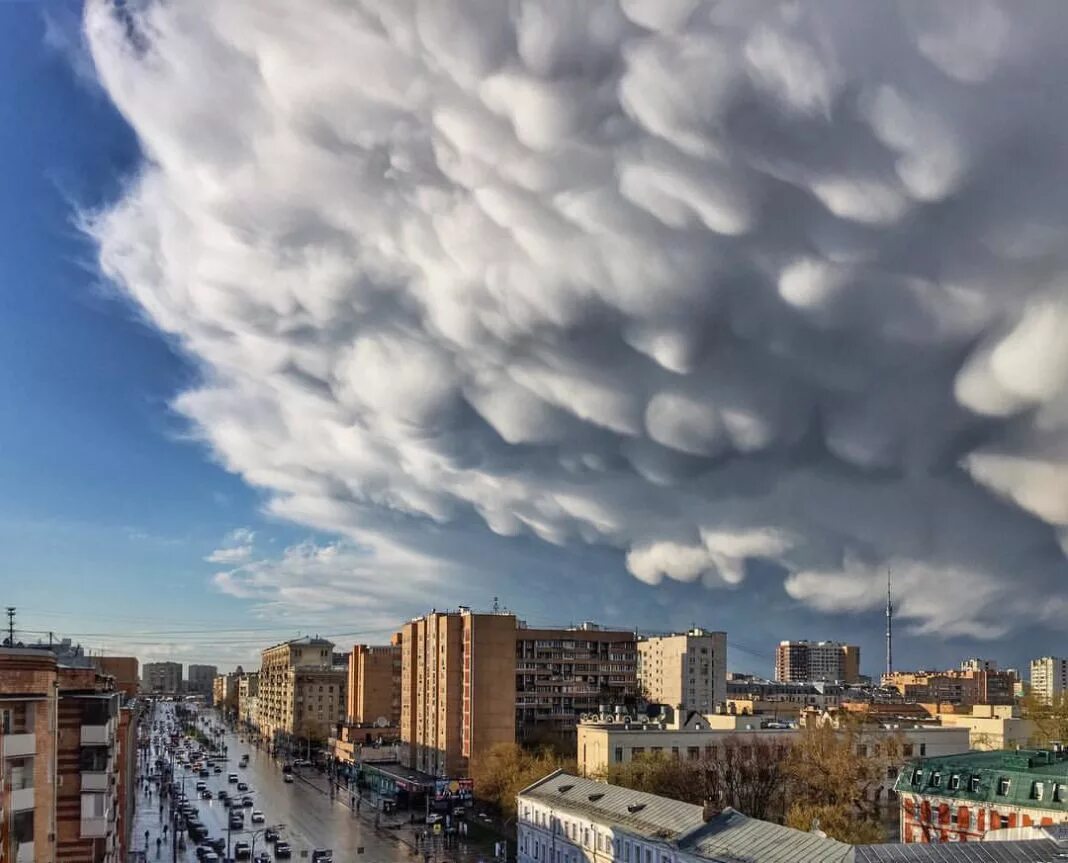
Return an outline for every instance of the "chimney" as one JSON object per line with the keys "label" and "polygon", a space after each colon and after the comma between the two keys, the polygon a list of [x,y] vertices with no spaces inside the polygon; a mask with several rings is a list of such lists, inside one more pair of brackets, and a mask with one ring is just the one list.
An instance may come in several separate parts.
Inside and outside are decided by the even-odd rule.
{"label": "chimney", "polygon": [[703,821],[707,823],[719,815],[722,810],[717,807],[710,801],[706,801],[703,806]]}

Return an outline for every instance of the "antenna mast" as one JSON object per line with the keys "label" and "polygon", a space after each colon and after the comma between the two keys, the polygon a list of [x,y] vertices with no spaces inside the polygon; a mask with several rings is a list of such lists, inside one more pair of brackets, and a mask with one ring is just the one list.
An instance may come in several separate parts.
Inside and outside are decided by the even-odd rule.
{"label": "antenna mast", "polygon": [[886,622],[886,675],[892,674],[892,623],[893,609],[891,587],[891,571],[888,567],[887,575]]}

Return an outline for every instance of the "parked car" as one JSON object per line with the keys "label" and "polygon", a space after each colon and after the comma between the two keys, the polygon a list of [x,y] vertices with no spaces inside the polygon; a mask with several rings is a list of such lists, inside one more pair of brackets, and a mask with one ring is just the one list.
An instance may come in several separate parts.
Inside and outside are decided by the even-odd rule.
{"label": "parked car", "polygon": [[289,859],[291,856],[291,849],[288,843],[284,841],[279,841],[275,843],[274,850],[274,855],[276,859]]}
{"label": "parked car", "polygon": [[313,850],[311,859],[313,863],[333,863],[333,858],[332,849],[317,849]]}
{"label": "parked car", "polygon": [[245,792],[249,790],[249,785],[245,782],[237,782],[237,791]]}
{"label": "parked car", "polygon": [[266,820],[263,812],[259,810],[254,810],[251,814],[251,822],[255,824],[256,823],[262,823]]}
{"label": "parked car", "polygon": [[290,784],[294,782],[293,775],[292,773],[285,773],[283,776],[283,780],[285,784]]}
{"label": "parked car", "polygon": [[213,792],[209,789],[206,788],[201,790],[200,795],[201,799],[207,800],[211,800],[213,797]]}
{"label": "parked car", "polygon": [[273,843],[277,841],[279,837],[278,832],[273,828],[266,828],[264,835],[264,840],[268,843]]}
{"label": "parked car", "polygon": [[225,837],[220,836],[213,839],[206,840],[207,844],[211,846],[218,854],[222,854],[225,850],[226,846],[226,841]]}
{"label": "parked car", "polygon": [[237,773],[228,773],[228,782],[232,784],[239,782],[239,778]]}
{"label": "parked car", "polygon": [[246,860],[251,858],[251,850],[248,842],[241,841],[234,844],[234,855],[236,860]]}

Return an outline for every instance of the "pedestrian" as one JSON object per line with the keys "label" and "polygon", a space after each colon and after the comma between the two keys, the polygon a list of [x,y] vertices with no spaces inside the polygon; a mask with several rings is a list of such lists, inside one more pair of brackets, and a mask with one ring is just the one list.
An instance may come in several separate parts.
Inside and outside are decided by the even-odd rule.
{"label": "pedestrian", "polygon": [[156,849],[157,853],[156,855],[158,859],[160,857],[161,845],[161,838],[157,836],[156,841]]}
{"label": "pedestrian", "polygon": [[145,845],[146,851],[147,851],[149,843],[150,832],[147,828],[145,831]]}
{"label": "pedestrian", "polygon": [[163,829],[163,833],[164,841],[166,841],[168,830],[168,825],[164,822]]}

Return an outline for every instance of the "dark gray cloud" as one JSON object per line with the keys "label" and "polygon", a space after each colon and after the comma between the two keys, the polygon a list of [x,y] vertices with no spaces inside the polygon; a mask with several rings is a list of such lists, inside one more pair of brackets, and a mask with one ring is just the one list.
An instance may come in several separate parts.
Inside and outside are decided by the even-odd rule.
{"label": "dark gray cloud", "polygon": [[[275,514],[346,536],[363,548],[395,548],[400,534],[411,554],[435,556],[430,530],[394,532],[385,513],[467,537],[481,524],[502,537],[539,540],[565,560],[579,549],[606,550],[643,583],[692,582],[743,593],[769,590],[769,579],[752,580],[755,562],[769,562],[789,600],[823,613],[877,610],[887,566],[899,574],[902,613],[921,633],[988,638],[1063,615],[1068,515],[1068,314],[1065,169],[1068,127],[1059,108],[1068,73],[1063,3],[814,4],[635,0],[583,2],[152,3],[119,19],[103,0],[86,8],[87,37],[102,85],[141,137],[146,165],[122,199],[90,220],[105,272],[204,368],[203,382],[176,402],[226,466],[268,492]],[[425,571],[389,560],[398,595],[422,589]],[[444,583],[463,581],[449,565]]]}

